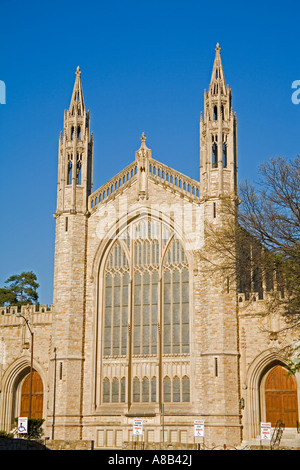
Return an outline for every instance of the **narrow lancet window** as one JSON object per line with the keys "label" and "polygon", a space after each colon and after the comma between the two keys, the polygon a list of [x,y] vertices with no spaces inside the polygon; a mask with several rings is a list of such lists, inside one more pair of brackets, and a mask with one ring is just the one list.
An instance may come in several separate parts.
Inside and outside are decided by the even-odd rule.
{"label": "narrow lancet window", "polygon": [[77,185],[81,185],[81,172],[82,166],[81,168],[81,164],[80,160],[77,164]]}
{"label": "narrow lancet window", "polygon": [[105,378],[103,382],[103,402],[105,403],[109,403],[110,401],[110,382],[108,378]]}
{"label": "narrow lancet window", "polygon": [[133,402],[136,402],[134,403],[140,402],[140,382],[137,376],[133,380]]}
{"label": "narrow lancet window", "polygon": [[223,147],[223,168],[227,168],[227,146],[224,142]]}
{"label": "narrow lancet window", "polygon": [[216,202],[213,202],[213,218],[216,218]]}
{"label": "narrow lancet window", "polygon": [[218,147],[216,143],[214,143],[212,149],[212,166],[213,168],[217,168],[218,166]]}
{"label": "narrow lancet window", "polygon": [[217,120],[218,118],[218,113],[217,106],[214,106],[214,120]]}
{"label": "narrow lancet window", "polygon": [[68,185],[71,185],[72,183],[72,163],[73,162],[69,161],[68,166]]}

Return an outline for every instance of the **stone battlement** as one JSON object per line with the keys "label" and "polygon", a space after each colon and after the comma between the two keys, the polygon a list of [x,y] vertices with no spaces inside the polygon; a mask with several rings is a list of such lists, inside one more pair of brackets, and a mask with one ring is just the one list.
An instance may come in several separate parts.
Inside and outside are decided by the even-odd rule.
{"label": "stone battlement", "polygon": [[15,306],[11,305],[11,306],[0,307],[0,315],[13,315],[19,313],[23,314],[21,315],[26,315],[36,313],[44,313],[48,312],[48,313],[52,312],[52,305],[49,306],[45,304],[41,305],[29,305]]}

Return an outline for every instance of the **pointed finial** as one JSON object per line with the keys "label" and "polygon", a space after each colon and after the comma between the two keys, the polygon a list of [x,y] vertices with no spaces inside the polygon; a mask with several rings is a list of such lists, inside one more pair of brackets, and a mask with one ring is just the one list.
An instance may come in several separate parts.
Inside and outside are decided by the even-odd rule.
{"label": "pointed finial", "polygon": [[76,73],[77,76],[80,76],[81,73],[80,68],[81,67],[77,66]]}
{"label": "pointed finial", "polygon": [[152,153],[151,149],[148,149],[146,145],[146,137],[144,132],[142,132],[142,135],[140,139],[141,141],[141,145],[139,149],[135,152],[136,158],[138,160],[143,160],[144,158],[149,159],[151,158]]}
{"label": "pointed finial", "polygon": [[146,144],[146,137],[144,132],[143,131],[141,138],[140,137],[141,141],[141,145],[143,148]]}
{"label": "pointed finial", "polygon": [[217,43],[216,48],[215,50],[218,51],[222,50],[221,49],[219,43]]}

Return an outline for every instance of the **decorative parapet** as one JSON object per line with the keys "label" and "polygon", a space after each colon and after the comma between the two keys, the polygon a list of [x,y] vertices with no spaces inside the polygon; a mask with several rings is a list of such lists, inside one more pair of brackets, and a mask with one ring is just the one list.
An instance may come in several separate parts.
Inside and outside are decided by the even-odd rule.
{"label": "decorative parapet", "polygon": [[271,312],[282,312],[282,302],[285,300],[280,291],[263,291],[259,292],[252,292],[247,294],[243,293],[238,293],[237,297],[239,312],[243,314],[265,315]]}
{"label": "decorative parapet", "polygon": [[200,202],[200,182],[196,181],[173,169],[153,159],[149,159],[149,173],[152,178],[156,181],[170,188],[174,191],[181,193],[181,195],[188,197],[190,199]]}
{"label": "decorative parapet", "polygon": [[[182,197],[186,197],[190,200],[200,202],[200,182],[194,180],[154,159],[150,158],[147,163],[148,165],[148,177],[156,183],[159,183],[170,189],[174,192],[179,193]],[[138,179],[138,162],[136,160],[127,167],[89,196],[89,211],[93,212],[98,205],[112,199],[120,192],[122,192]]]}
{"label": "decorative parapet", "polygon": [[114,198],[117,192],[123,191],[132,184],[133,180],[136,180],[137,168],[137,162],[135,161],[132,163],[110,180],[89,196],[89,201],[88,203],[89,211],[95,210],[96,206],[102,202],[106,202],[110,199]]}
{"label": "decorative parapet", "polygon": [[23,321],[22,317],[20,317],[16,314],[20,314],[25,317],[31,317],[33,323],[50,323],[52,320],[52,316],[53,306],[43,305],[23,305],[20,307],[16,306],[12,306],[0,307],[0,326],[16,324],[15,325],[21,324]]}
{"label": "decorative parapet", "polygon": [[32,305],[13,306],[13,305],[10,306],[0,307],[0,315],[7,315],[14,314],[18,313],[25,314],[52,312],[52,305],[48,306],[47,304],[39,305],[32,304]]}

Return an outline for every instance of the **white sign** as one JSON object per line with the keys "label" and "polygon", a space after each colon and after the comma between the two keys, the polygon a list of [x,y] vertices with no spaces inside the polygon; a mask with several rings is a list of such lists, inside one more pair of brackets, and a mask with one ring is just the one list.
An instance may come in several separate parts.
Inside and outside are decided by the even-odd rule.
{"label": "white sign", "polygon": [[204,420],[200,419],[196,419],[198,420],[194,420],[194,437],[204,437]]}
{"label": "white sign", "polygon": [[18,420],[18,433],[21,434],[27,434],[28,430],[28,418],[26,417],[19,417]]}
{"label": "white sign", "polygon": [[134,419],[133,422],[133,435],[138,436],[142,436],[143,434],[143,421],[140,419]]}
{"label": "white sign", "polygon": [[268,423],[261,422],[261,440],[266,441],[270,441],[271,439],[271,423],[268,422]]}

